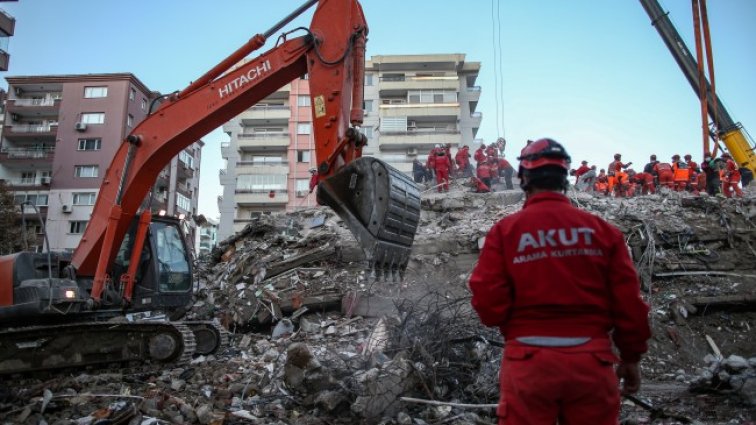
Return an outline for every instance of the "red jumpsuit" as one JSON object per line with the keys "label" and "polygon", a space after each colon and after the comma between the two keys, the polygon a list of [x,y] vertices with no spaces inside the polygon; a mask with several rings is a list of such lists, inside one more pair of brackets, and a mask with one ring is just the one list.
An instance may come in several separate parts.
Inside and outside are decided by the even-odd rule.
{"label": "red jumpsuit", "polygon": [[725,172],[724,177],[722,180],[722,187],[724,195],[729,198],[732,197],[732,192],[734,191],[737,197],[742,197],[743,193],[739,185],[741,178],[739,169],[736,163],[731,159],[727,159],[725,167]]}
{"label": "red jumpsuit", "polygon": [[575,176],[579,181],[580,176],[581,176],[587,172],[590,171],[590,167],[589,167],[586,165],[582,165],[576,170],[575,175]]}
{"label": "red jumpsuit", "polygon": [[[469,283],[472,294],[472,305],[485,326],[498,326],[506,341],[500,376],[499,424],[516,425],[554,425],[558,418],[561,424],[617,425],[620,405],[618,382],[612,365],[618,360],[612,351],[612,340],[624,363],[636,363],[646,350],[650,331],[647,319],[648,307],[641,298],[639,280],[621,232],[602,219],[572,206],[568,198],[556,192],[544,192],[529,196],[521,211],[503,218],[490,229]],[[566,337],[581,341],[565,341]],[[544,339],[559,347],[550,346]]]}
{"label": "red jumpsuit", "polygon": [[435,148],[429,152],[426,164],[426,168],[429,170],[433,170],[435,174],[435,168],[436,152],[437,152]]}
{"label": "red jumpsuit", "polygon": [[436,180],[438,187],[438,192],[445,191],[449,192],[449,174],[451,167],[451,162],[450,158],[446,155],[444,150],[438,150],[434,162],[434,167],[436,175]]}
{"label": "red jumpsuit", "polygon": [[485,162],[486,158],[484,151],[485,150],[481,147],[476,150],[473,157],[475,160],[477,164],[479,164],[483,162]]}
{"label": "red jumpsuit", "polygon": [[309,191],[311,194],[316,187],[317,187],[319,180],[318,174],[319,173],[316,172],[312,173],[311,178],[309,182]]}
{"label": "red jumpsuit", "polygon": [[468,148],[464,147],[458,151],[455,156],[455,161],[457,165],[460,170],[466,170],[469,162],[469,152]]}
{"label": "red jumpsuit", "polygon": [[475,192],[480,193],[485,193],[490,192],[490,188],[479,178],[474,176],[472,178],[473,183],[475,186]]}
{"label": "red jumpsuit", "polygon": [[658,162],[654,167],[654,171],[655,171],[658,177],[658,183],[660,187],[665,186],[670,189],[674,189],[674,176],[671,164]]}
{"label": "red jumpsuit", "polygon": [[649,194],[654,194],[655,192],[654,178],[652,174],[643,172],[642,173],[638,173],[634,176],[632,180],[641,185],[641,194],[644,195]]}
{"label": "red jumpsuit", "polygon": [[479,163],[477,169],[476,173],[478,178],[483,181],[486,186],[490,188],[491,186],[491,169],[489,165],[484,161]]}

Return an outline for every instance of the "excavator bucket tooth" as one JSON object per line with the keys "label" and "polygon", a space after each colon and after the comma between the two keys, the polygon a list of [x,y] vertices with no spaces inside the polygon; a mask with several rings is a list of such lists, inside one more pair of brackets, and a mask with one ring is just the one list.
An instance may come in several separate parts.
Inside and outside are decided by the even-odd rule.
{"label": "excavator bucket tooth", "polygon": [[362,157],[349,163],[333,175],[321,181],[318,187],[318,202],[331,208],[343,219],[362,247],[370,267],[375,272],[377,279],[397,277],[403,275],[408,263],[411,248],[418,225],[420,212],[420,201],[419,190],[413,181],[404,173],[375,158],[369,157]]}

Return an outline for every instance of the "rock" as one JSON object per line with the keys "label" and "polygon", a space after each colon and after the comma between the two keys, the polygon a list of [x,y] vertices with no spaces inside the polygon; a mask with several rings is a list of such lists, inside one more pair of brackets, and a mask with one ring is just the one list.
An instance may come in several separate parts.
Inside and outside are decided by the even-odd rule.
{"label": "rock", "polygon": [[736,372],[745,369],[749,367],[749,362],[743,357],[735,355],[731,355],[722,362],[722,363],[725,368],[732,372]]}
{"label": "rock", "polygon": [[751,376],[743,380],[742,385],[738,390],[739,394],[743,399],[749,406],[756,406],[756,376]]}
{"label": "rock", "polygon": [[342,403],[348,403],[347,398],[341,392],[333,391],[323,391],[316,396],[315,400],[315,404],[329,412],[336,410]]}
{"label": "rock", "polygon": [[396,419],[398,424],[401,425],[412,425],[413,422],[412,419],[407,413],[403,412],[399,412]]}
{"label": "rock", "polygon": [[271,338],[275,340],[277,339],[284,338],[290,336],[294,332],[295,328],[293,323],[288,319],[284,318],[277,323],[272,332]]}
{"label": "rock", "polygon": [[198,420],[200,424],[205,425],[209,425],[215,420],[215,416],[213,412],[213,405],[205,404],[197,408],[195,412]]}

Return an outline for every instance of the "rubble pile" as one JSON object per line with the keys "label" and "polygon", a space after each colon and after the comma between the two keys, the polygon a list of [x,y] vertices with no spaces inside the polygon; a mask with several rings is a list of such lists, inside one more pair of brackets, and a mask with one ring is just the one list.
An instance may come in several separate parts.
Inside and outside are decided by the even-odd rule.
{"label": "rubble pile", "polygon": [[[421,221],[406,276],[402,282],[377,282],[363,266],[363,255],[352,235],[330,210],[318,208],[282,215],[262,215],[196,265],[196,301],[187,314],[188,319],[216,319],[232,333],[231,345],[223,352],[195,358],[190,364],[167,367],[156,365],[57,375],[49,379],[26,377],[0,384],[0,423],[59,424],[119,423],[282,424],[493,424],[498,396],[498,372],[503,342],[496,330],[482,327],[471,309],[466,285],[489,227],[499,219],[522,208],[523,197],[519,190],[482,194],[456,192],[423,194]],[[645,384],[637,402],[625,401],[622,416],[625,423],[686,423],[673,418],[688,418],[709,424],[745,423],[756,415],[754,401],[756,340],[752,337],[756,316],[756,237],[756,199],[729,200],[672,193],[619,200],[570,192],[573,203],[614,223],[623,231],[642,278],[643,292],[652,308],[651,319],[654,332],[649,352],[641,364]]]}

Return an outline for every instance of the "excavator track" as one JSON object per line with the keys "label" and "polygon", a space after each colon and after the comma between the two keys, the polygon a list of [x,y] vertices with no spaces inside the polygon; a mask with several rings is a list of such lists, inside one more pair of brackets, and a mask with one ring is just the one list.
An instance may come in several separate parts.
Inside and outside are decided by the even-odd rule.
{"label": "excavator track", "polygon": [[378,278],[401,278],[409,260],[410,252],[420,217],[420,195],[417,186],[408,175],[373,157],[361,157],[347,164],[333,175],[320,182],[318,192],[318,201],[322,204],[330,206],[346,223],[361,245],[371,268]]}
{"label": "excavator track", "polygon": [[229,332],[219,325],[212,322],[188,321],[180,323],[190,328],[193,334],[196,344],[194,354],[206,355],[215,353],[220,351],[227,347],[229,342]]}
{"label": "excavator track", "polygon": [[197,345],[191,327],[180,323],[158,322],[104,322],[102,323],[84,323],[16,328],[0,331],[0,375],[45,371],[67,368],[77,368],[89,366],[149,360],[164,363],[184,363],[190,361]]}

